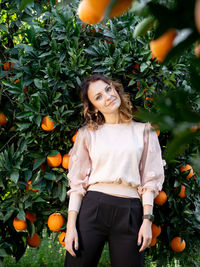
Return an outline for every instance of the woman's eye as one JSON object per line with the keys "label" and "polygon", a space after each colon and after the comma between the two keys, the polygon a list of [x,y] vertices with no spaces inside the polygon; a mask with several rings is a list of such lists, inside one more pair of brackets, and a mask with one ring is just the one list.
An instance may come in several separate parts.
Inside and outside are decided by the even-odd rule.
{"label": "woman's eye", "polygon": [[107,87],[107,90],[111,90],[111,87]]}
{"label": "woman's eye", "polygon": [[102,96],[100,96],[99,95],[96,99],[96,100],[100,99],[98,98]]}

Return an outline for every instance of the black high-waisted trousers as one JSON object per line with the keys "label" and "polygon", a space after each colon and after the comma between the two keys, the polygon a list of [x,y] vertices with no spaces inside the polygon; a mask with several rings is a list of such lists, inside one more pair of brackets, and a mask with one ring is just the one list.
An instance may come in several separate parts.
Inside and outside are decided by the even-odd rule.
{"label": "black high-waisted trousers", "polygon": [[74,250],[77,256],[73,257],[67,250],[66,253],[65,263],[64,267],[97,267],[105,242],[108,241],[111,264],[112,267],[144,267],[144,255],[145,251],[138,252],[142,245],[138,246],[137,243],[139,230],[142,223],[143,207],[139,198],[125,198],[111,195],[95,191],[87,191],[87,192],[82,201],[79,213],[78,214],[76,223],[78,235],[79,247],[78,251]]}

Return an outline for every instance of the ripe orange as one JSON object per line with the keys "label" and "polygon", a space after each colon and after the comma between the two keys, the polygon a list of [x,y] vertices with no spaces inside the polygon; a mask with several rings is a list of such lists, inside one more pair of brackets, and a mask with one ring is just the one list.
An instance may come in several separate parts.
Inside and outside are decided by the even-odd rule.
{"label": "ripe orange", "polygon": [[56,154],[58,155],[52,156],[47,156],[47,164],[51,167],[58,167],[62,162],[62,157],[60,153]]}
{"label": "ripe orange", "polygon": [[154,99],[155,98],[149,97],[145,97],[145,100],[153,101]]}
{"label": "ripe orange", "polygon": [[151,247],[155,245],[157,241],[157,238],[156,237],[152,237],[152,240],[150,244],[148,245]]}
{"label": "ripe orange", "polygon": [[190,130],[191,132],[195,132],[200,129],[200,124],[198,124],[196,125],[191,127]]}
{"label": "ripe orange", "polygon": [[55,232],[61,231],[60,230],[60,229],[63,225],[65,223],[65,219],[64,218],[61,214],[56,212],[56,213],[51,214],[48,219],[48,225],[49,229]]}
{"label": "ripe orange", "polygon": [[32,238],[29,236],[28,235],[27,241],[28,245],[32,247],[38,247],[40,244],[40,237],[36,232],[32,237]]}
{"label": "ripe orange", "polygon": [[103,20],[103,18],[102,14],[98,9],[98,13],[96,10],[97,9],[93,9],[90,3],[91,2],[87,0],[83,0],[79,3],[78,10],[78,15],[81,21],[82,21],[87,24],[96,24]]}
{"label": "ripe orange", "polygon": [[27,228],[27,224],[25,220],[21,220],[16,217],[15,217],[13,221],[13,225],[15,229],[21,231],[26,229]]}
{"label": "ripe orange", "polygon": [[200,44],[196,44],[194,51],[196,57],[199,58],[200,56]]}
{"label": "ripe orange", "polygon": [[105,40],[105,42],[109,44],[113,44],[113,42],[108,40]]}
{"label": "ripe orange", "polygon": [[63,168],[68,169],[69,164],[69,160],[70,156],[68,154],[64,154],[62,160],[62,166]]}
{"label": "ripe orange", "polygon": [[29,86],[25,86],[24,89],[24,93],[27,93]]}
{"label": "ripe orange", "polygon": [[28,184],[26,187],[25,191],[31,190],[35,192],[38,192],[38,189],[32,189],[32,188],[31,184],[32,180],[30,180],[29,179]]}
{"label": "ripe orange", "polygon": [[2,113],[0,113],[0,126],[4,126],[7,122],[7,120],[6,116]]}
{"label": "ripe orange", "polygon": [[62,246],[65,246],[65,238],[66,234],[67,233],[63,232],[59,235],[59,241]]}
{"label": "ripe orange", "polygon": [[[110,18],[117,17],[121,16],[123,13],[127,12],[130,7],[131,7],[133,0],[119,0],[115,6],[113,8],[109,16]],[[103,0],[99,1],[93,0],[87,0],[92,8],[97,12],[98,12],[99,15],[104,16],[104,14],[110,2],[110,0]]]}
{"label": "ripe orange", "polygon": [[167,201],[167,195],[162,189],[157,196],[154,200],[154,201],[156,204],[161,206],[162,205]]}
{"label": "ripe orange", "polygon": [[182,198],[186,197],[185,188],[185,186],[183,185],[181,185],[181,189],[179,194],[180,198]]}
{"label": "ripe orange", "polygon": [[195,21],[196,26],[199,33],[200,33],[200,0],[196,0],[195,5],[194,15]]}
{"label": "ripe orange", "polygon": [[181,243],[181,239],[180,237],[176,237],[172,239],[171,242],[171,248],[176,252],[180,252],[184,250],[186,245],[185,240],[183,240],[183,238]]}
{"label": "ripe orange", "polygon": [[45,116],[42,120],[41,124],[41,128],[46,131],[52,131],[55,127],[54,128],[55,121],[51,121],[49,117],[47,116]]}
{"label": "ripe orange", "polygon": [[78,131],[76,131],[72,138],[72,141],[74,144]]}
{"label": "ripe orange", "polygon": [[27,211],[26,213],[26,217],[29,221],[34,222],[36,221],[36,214],[32,213]]}
{"label": "ripe orange", "polygon": [[170,29],[161,36],[157,39],[150,42],[150,48],[154,57],[155,57],[162,62],[163,62],[168,53],[172,48],[173,46],[173,42],[177,34],[176,30],[174,29]]}
{"label": "ripe orange", "polygon": [[159,236],[161,233],[161,226],[157,226],[156,224],[152,223],[152,236],[155,237]]}
{"label": "ripe orange", "polygon": [[18,79],[14,81],[14,84],[18,83],[20,80],[21,79]]}
{"label": "ripe orange", "polygon": [[193,175],[193,168],[188,164],[186,165],[184,165],[180,167],[180,171],[182,172],[190,170],[189,174],[185,177],[188,179],[190,179]]}
{"label": "ripe orange", "polygon": [[119,0],[115,6],[113,8],[109,16],[111,18],[118,17],[124,14],[125,13],[131,8],[133,0]]}
{"label": "ripe orange", "polygon": [[160,131],[157,124],[153,124],[152,125],[155,129],[158,137],[160,135]]}
{"label": "ripe orange", "polygon": [[5,71],[12,70],[13,70],[12,66],[16,63],[13,62],[8,62],[4,63],[4,66],[3,67]]}

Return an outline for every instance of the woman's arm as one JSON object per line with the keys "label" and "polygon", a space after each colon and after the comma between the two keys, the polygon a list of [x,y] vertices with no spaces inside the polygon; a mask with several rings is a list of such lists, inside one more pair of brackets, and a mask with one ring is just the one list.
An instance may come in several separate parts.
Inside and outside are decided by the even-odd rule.
{"label": "woman's arm", "polygon": [[76,223],[78,212],[74,210],[70,210],[68,213],[68,218],[66,228],[65,246],[66,250],[73,256],[75,257],[76,255],[73,249],[73,244],[76,251],[77,249],[78,251],[78,236],[76,227]]}

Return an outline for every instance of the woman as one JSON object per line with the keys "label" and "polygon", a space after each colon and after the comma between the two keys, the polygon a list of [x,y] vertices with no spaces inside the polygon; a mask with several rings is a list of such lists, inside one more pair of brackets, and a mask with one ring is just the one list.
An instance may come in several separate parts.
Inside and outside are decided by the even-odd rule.
{"label": "woman", "polygon": [[139,267],[144,266],[144,250],[151,244],[152,235],[151,224],[152,226],[153,201],[161,189],[164,181],[164,160],[162,160],[161,149],[157,135],[150,123],[137,122],[133,120],[132,107],[129,94],[125,93],[121,84],[100,74],[94,74],[86,79],[82,84],[81,98],[84,108],[85,125],[79,128],[74,144],[69,153],[70,157],[68,177],[70,189],[67,193],[69,197],[68,216],[65,243],[66,250],[65,267],[94,267],[98,264],[105,242],[108,241],[111,263],[111,267]]}

